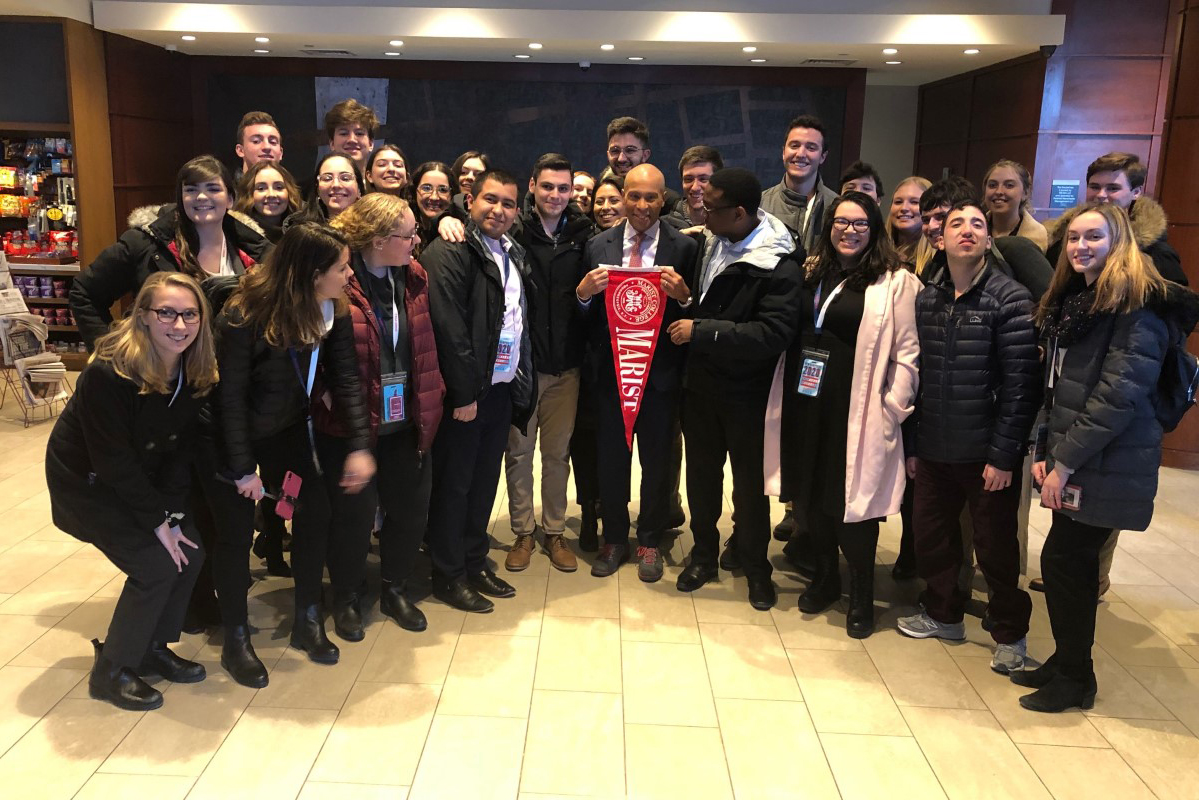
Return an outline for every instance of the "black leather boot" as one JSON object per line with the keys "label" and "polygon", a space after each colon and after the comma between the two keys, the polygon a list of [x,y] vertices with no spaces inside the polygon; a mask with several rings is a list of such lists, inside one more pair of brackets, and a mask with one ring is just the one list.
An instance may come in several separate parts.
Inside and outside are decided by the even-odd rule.
{"label": "black leather boot", "polygon": [[96,638],[92,642],[95,653],[95,659],[93,668],[89,677],[89,695],[94,699],[108,702],[121,709],[135,711],[147,711],[159,708],[163,703],[163,695],[144,681],[130,668],[116,666],[103,655],[102,645]]}
{"label": "black leather boot", "polygon": [[1058,672],[1042,687],[1030,694],[1019,698],[1020,705],[1028,710],[1049,713],[1056,713],[1075,708],[1086,710],[1093,708],[1097,689],[1096,677],[1092,674],[1086,679],[1075,679]]}
{"label": "black leather boot", "polygon": [[337,635],[347,641],[354,642],[362,641],[365,637],[361,612],[361,602],[357,594],[351,594],[335,598],[332,609],[335,631]]}
{"label": "black leather boot", "polygon": [[783,548],[784,559],[803,577],[814,578],[817,572],[816,558],[814,554],[810,536],[807,532],[799,532]]}
{"label": "black leather boot", "polygon": [[1035,689],[1046,687],[1058,673],[1056,662],[1056,655],[1049,657],[1039,668],[1031,670],[1012,671],[1008,673],[1009,678],[1012,683],[1020,686]]}
{"label": "black leather boot", "polygon": [[582,516],[579,537],[579,549],[584,552],[597,552],[599,548],[598,535],[598,511],[596,503],[582,503]]}
{"label": "black leather boot", "polygon": [[262,688],[268,685],[268,672],[254,650],[247,624],[233,626],[226,626],[220,664],[238,684],[252,688]]}
{"label": "black leather boot", "polygon": [[206,676],[206,670],[202,664],[182,658],[171,651],[165,643],[152,642],[137,671],[140,676],[159,676],[173,683],[195,683],[203,681]]}
{"label": "black leather boot", "polygon": [[852,638],[859,639],[867,638],[873,633],[874,627],[873,582],[873,572],[855,569],[850,567],[850,578],[849,605],[846,623],[847,634]]}
{"label": "black leather boot", "polygon": [[800,596],[797,603],[799,610],[805,613],[822,613],[840,599],[842,591],[838,557],[835,553],[830,555],[820,555],[816,557],[815,575],[807,588]]}
{"label": "black leather boot", "polygon": [[380,596],[380,612],[391,618],[403,629],[416,632],[427,630],[427,619],[421,610],[407,598],[405,593],[406,585],[402,583],[393,583],[389,581],[383,581]]}
{"label": "black leather boot", "polygon": [[339,659],[339,649],[327,637],[319,605],[314,604],[305,608],[297,608],[290,640],[291,647],[307,652],[309,659],[317,663],[326,664],[336,664]]}

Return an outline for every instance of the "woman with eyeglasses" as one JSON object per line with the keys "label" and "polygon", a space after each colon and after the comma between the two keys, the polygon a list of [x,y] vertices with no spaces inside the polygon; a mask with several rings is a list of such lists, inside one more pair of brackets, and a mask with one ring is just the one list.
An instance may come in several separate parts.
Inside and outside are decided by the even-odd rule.
{"label": "woman with eyeglasses", "polygon": [[406,594],[426,528],[432,477],[430,448],[442,416],[445,388],[440,372],[429,307],[427,274],[411,254],[419,239],[415,216],[404,199],[374,192],[355,204],[331,223],[349,242],[353,272],[346,287],[360,382],[364,391],[377,470],[375,477],[360,494],[348,494],[342,489],[340,468],[351,445],[344,423],[324,397],[325,372],[318,371],[312,409],[318,452],[326,467],[325,478],[333,514],[328,563],[334,594],[332,613],[336,634],[351,642],[364,638],[360,590],[364,584],[371,528],[379,505],[385,514],[379,536],[381,587],[379,609],[406,630],[421,631],[427,627],[425,616]]}
{"label": "woman with eyeglasses", "polygon": [[175,655],[167,645],[178,641],[190,594],[204,555],[187,508],[193,446],[200,410],[218,378],[209,307],[196,280],[179,272],[159,272],[145,279],[134,301],[132,312],[96,343],[95,353],[81,374],[75,392],[52,430],[46,453],[46,475],[54,524],[75,538],[94,545],[127,576],[103,645],[94,638],[95,661],[88,683],[90,696],[128,710],[143,711],[161,707],[164,696],[142,679],[156,675],[172,682],[191,683],[205,679],[204,666]]}
{"label": "woman with eyeglasses", "polygon": [[451,203],[453,192],[451,180],[452,169],[442,162],[431,161],[421,164],[413,174],[412,186],[417,212],[417,225],[422,247],[439,237],[454,242],[465,241],[465,228],[466,212]]}
{"label": "woman with eyeglasses", "polygon": [[830,205],[820,237],[806,263],[800,334],[786,356],[782,382],[774,387],[781,397],[781,496],[807,511],[817,573],[797,602],[803,613],[822,613],[842,597],[838,547],[848,560],[850,581],[847,633],[852,638],[867,638],[874,629],[873,588],[874,563],[880,519],[899,511],[906,479],[901,423],[913,412],[917,386],[919,345],[915,320],[915,299],[921,287],[919,279],[903,267],[886,232],[878,205],[869,195],[850,191]]}
{"label": "woman with eyeglasses", "polygon": [[356,163],[343,153],[331,152],[323,157],[317,165],[311,191],[303,210],[289,218],[285,224],[289,226],[296,222],[307,221],[325,223],[334,218],[366,193],[364,178]]}
{"label": "woman with eyeglasses", "polygon": [[386,193],[405,198],[409,186],[406,157],[397,145],[386,144],[381,146],[372,153],[367,162],[365,180],[368,191]]}

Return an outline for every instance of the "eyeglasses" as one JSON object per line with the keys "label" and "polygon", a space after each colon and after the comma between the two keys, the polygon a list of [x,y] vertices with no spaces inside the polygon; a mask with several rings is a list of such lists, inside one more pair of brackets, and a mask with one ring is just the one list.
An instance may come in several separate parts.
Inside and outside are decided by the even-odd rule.
{"label": "eyeglasses", "polygon": [[635,146],[627,146],[623,148],[612,146],[607,151],[608,155],[613,158],[619,157],[622,153],[627,157],[632,158],[645,149],[643,148]]}
{"label": "eyeglasses", "polygon": [[422,195],[427,196],[435,194],[446,197],[450,197],[450,188],[447,186],[435,186],[426,183],[417,187],[417,192]]}
{"label": "eyeglasses", "polygon": [[706,214],[711,214],[720,211],[738,207],[737,206],[729,205],[715,207],[709,206],[707,203],[703,203],[702,208]]}
{"label": "eyeglasses", "polygon": [[869,221],[865,219],[850,220],[838,217],[833,219],[833,228],[843,231],[851,227],[856,232],[863,233],[868,231],[870,227]]}
{"label": "eyeglasses", "polygon": [[414,240],[419,234],[415,231],[411,234],[404,235],[406,234],[395,233],[389,234],[388,238],[399,239],[410,242]]}
{"label": "eyeglasses", "polygon": [[354,176],[350,173],[341,173],[337,174],[331,173],[324,173],[318,176],[318,181],[323,184],[332,183],[336,179],[343,183],[350,183],[354,182]]}
{"label": "eyeglasses", "polygon": [[173,325],[180,316],[186,325],[195,325],[199,323],[201,318],[200,312],[195,309],[187,309],[181,312],[171,308],[152,308],[147,310],[153,311],[160,322]]}

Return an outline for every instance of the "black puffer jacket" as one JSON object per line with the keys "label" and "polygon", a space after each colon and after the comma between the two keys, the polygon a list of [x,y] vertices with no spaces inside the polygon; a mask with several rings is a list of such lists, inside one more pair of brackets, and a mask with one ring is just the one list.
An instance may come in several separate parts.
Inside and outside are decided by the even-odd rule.
{"label": "black puffer jacket", "polygon": [[[472,222],[467,226],[465,243],[452,243],[438,238],[422,253],[421,262],[429,276],[429,296],[439,362],[446,387],[446,402],[452,410],[478,401],[490,390],[505,309],[503,278],[477,227]],[[524,281],[523,306],[526,323],[523,327],[516,373],[511,383],[514,425],[523,430],[530,417],[538,393],[529,318],[529,271],[523,250],[518,243],[511,242],[509,253],[511,267],[518,270]]]}
{"label": "black puffer jacket", "polygon": [[569,204],[563,214],[564,221],[558,233],[552,237],[547,234],[535,210],[528,210],[521,214],[511,236],[524,248],[529,268],[529,277],[526,284],[530,293],[530,325],[535,361],[539,372],[556,375],[581,366],[586,340],[586,330],[583,318],[578,312],[575,292],[587,242],[595,233],[594,223],[573,204]]}
{"label": "black puffer jacket", "polygon": [[[255,471],[256,462],[251,443],[278,433],[306,419],[309,407],[305,387],[288,351],[268,344],[257,327],[237,325],[241,320],[239,313],[222,313],[217,319],[218,357],[221,380],[213,405],[228,477],[239,478]],[[331,329],[322,343],[319,354],[326,383],[333,393],[338,413],[349,434],[349,450],[369,448],[369,428],[358,374],[351,319],[347,313],[335,318]],[[309,354],[303,351],[297,354],[299,369],[306,381]]]}
{"label": "black puffer jacket", "polygon": [[917,453],[920,458],[947,463],[984,462],[1000,470],[1012,470],[1020,464],[1037,410],[1039,361],[1031,312],[1031,300],[1028,290],[998,271],[990,255],[970,288],[955,301],[953,284],[947,270],[941,281],[927,285],[917,297],[917,318],[921,358],[920,393],[917,405]]}
{"label": "black puffer jacket", "polygon": [[[105,249],[92,264],[75,278],[70,289],[70,305],[85,343],[90,351],[96,339],[107,332],[112,321],[111,306],[128,293],[136,293],[151,274],[160,271],[179,271],[179,262],[172,251],[176,231],[174,203],[158,207],[149,206],[136,209],[128,216],[129,227],[114,244]],[[224,229],[230,248],[236,247],[240,258],[236,262],[243,271],[248,264],[260,263],[271,246],[260,227],[248,217],[237,212],[229,212],[225,217]],[[222,279],[213,277],[204,283],[210,301],[223,301],[228,293]],[[219,300],[208,285],[209,281],[222,287]]]}
{"label": "black puffer jacket", "polygon": [[1162,428],[1155,414],[1155,400],[1159,375],[1168,344],[1167,317],[1192,327],[1199,312],[1199,296],[1179,286],[1171,286],[1166,296],[1155,299],[1148,307],[1126,314],[1104,314],[1084,336],[1066,349],[1052,395],[1047,446],[1047,470],[1059,462],[1075,471],[1066,481],[1081,488],[1079,510],[1061,512],[1080,522],[1098,527],[1126,530],[1145,530],[1151,521],[1161,459]]}

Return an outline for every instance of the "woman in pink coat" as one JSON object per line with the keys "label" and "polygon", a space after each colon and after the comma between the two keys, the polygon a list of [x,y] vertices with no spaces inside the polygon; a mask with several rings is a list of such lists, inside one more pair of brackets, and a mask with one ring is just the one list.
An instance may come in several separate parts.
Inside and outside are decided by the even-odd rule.
{"label": "woman in pink coat", "polygon": [[797,604],[804,613],[821,613],[842,598],[838,546],[849,564],[850,584],[847,632],[853,638],[865,638],[873,632],[873,578],[879,519],[899,511],[906,480],[901,425],[914,408],[918,376],[918,341],[915,322],[915,298],[922,284],[901,266],[876,203],[867,195],[850,191],[829,207],[820,238],[807,261],[800,333],[777,374],[773,398],[782,411],[779,448],[779,471],[776,477],[768,454],[767,483],[806,514],[817,564],[817,573]]}

